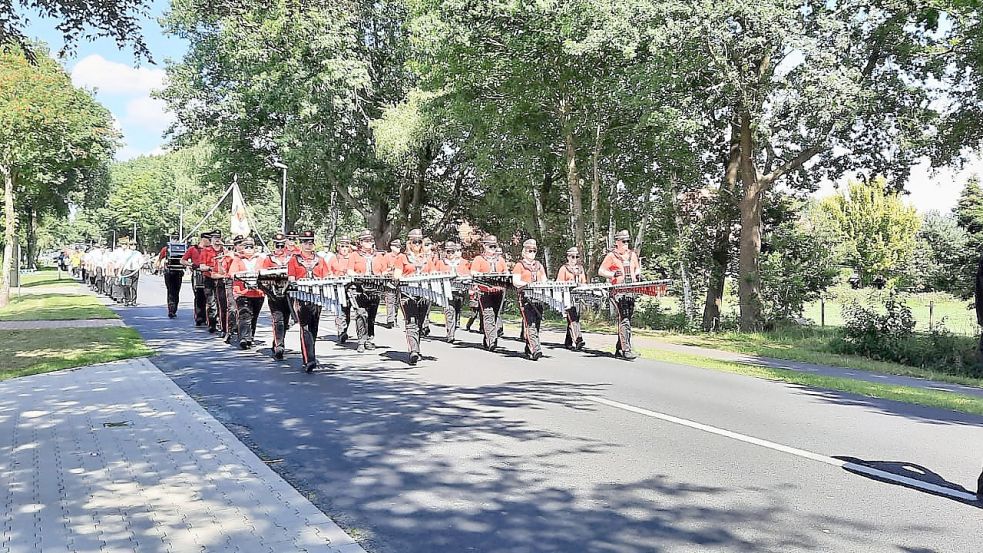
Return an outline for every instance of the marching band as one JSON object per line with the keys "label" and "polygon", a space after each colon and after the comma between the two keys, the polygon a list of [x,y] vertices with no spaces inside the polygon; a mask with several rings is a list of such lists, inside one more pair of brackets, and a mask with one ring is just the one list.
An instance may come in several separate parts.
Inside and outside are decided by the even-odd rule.
{"label": "marching band", "polygon": [[[448,239],[438,256],[433,243],[419,228],[408,231],[405,244],[396,238],[389,243],[389,252],[377,251],[375,238],[369,230],[337,241],[337,251],[327,255],[315,252],[315,233],[309,230],[298,234],[274,234],[271,253],[258,254],[252,237],[235,236],[232,249],[226,249],[220,230],[202,234],[197,245],[186,245],[172,235],[157,259],[168,290],[167,317],[175,318],[184,272],[191,271],[196,326],[207,326],[210,333],[220,333],[228,344],[236,337],[241,350],[253,347],[257,321],[265,301],[272,321],[272,358],[282,361],[286,352],[284,345],[287,331],[295,322],[299,328],[302,366],[307,373],[319,367],[315,348],[322,309],[336,317],[338,343],[347,343],[350,324],[355,323],[357,353],[375,349],[375,328],[379,307],[385,305],[385,327],[392,328],[401,318],[407,342],[407,362],[413,366],[422,359],[421,342],[428,334],[431,307],[436,305],[445,312],[445,341],[453,344],[464,306],[473,305],[480,322],[484,349],[495,351],[502,332],[502,313],[509,290],[515,293],[521,318],[526,358],[535,362],[543,356],[539,330],[547,308],[558,313],[566,320],[565,347],[579,352],[585,345],[580,325],[580,306],[587,304],[596,306],[611,305],[616,315],[618,336],[615,357],[631,360],[638,356],[631,346],[631,324],[637,296],[662,296],[670,281],[642,281],[639,257],[630,247],[629,231],[617,232],[614,245],[596,272],[608,282],[590,284],[577,247],[570,248],[554,280],[549,280],[543,263],[537,259],[538,243],[531,239],[522,243],[521,258],[514,265],[506,260],[497,237],[488,234],[480,240],[482,253],[470,261],[462,258],[462,244]],[[91,267],[95,279],[99,279],[99,267]]]}

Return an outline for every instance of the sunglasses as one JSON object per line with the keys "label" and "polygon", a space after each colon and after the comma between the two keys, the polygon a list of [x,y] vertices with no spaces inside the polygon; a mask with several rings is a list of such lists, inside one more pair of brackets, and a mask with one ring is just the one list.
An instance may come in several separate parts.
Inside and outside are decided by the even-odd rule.
{"label": "sunglasses", "polygon": [[410,243],[413,244],[421,244],[424,242],[421,240],[411,240]]}
{"label": "sunglasses", "polygon": [[531,253],[537,253],[538,251],[538,249],[532,248],[528,248],[524,251]]}
{"label": "sunglasses", "polygon": [[303,244],[314,244],[314,240],[312,239],[307,239],[305,240],[300,240],[300,243]]}
{"label": "sunglasses", "polygon": [[281,247],[285,246],[286,243],[284,242],[275,242],[272,244],[276,247]]}
{"label": "sunglasses", "polygon": [[581,257],[578,255],[569,255],[566,257],[573,259],[578,259]]}
{"label": "sunglasses", "polygon": [[255,246],[252,244],[245,244],[241,246],[245,249],[253,249]]}

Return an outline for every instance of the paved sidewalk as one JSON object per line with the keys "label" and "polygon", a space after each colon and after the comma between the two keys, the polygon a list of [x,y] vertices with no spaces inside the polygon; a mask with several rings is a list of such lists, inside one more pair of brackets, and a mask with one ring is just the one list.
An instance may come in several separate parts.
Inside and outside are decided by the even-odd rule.
{"label": "paved sidewalk", "polygon": [[241,442],[145,358],[21,378],[0,383],[0,552],[167,551],[177,553],[204,551],[279,552],[295,551],[364,553],[358,544],[260,460]]}
{"label": "paved sidewalk", "polygon": [[39,320],[17,321],[0,321],[0,330],[50,329],[73,328],[94,328],[121,327],[125,326],[122,320],[118,319],[78,319],[74,320]]}

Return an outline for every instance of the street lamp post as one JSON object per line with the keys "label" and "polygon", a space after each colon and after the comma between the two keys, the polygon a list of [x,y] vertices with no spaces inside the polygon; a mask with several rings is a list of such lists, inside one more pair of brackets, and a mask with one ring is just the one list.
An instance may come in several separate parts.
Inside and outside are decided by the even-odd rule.
{"label": "street lamp post", "polygon": [[286,206],[287,200],[286,196],[287,190],[287,167],[284,163],[277,161],[272,163],[273,167],[277,168],[282,170],[282,180],[281,203],[281,232],[286,233]]}

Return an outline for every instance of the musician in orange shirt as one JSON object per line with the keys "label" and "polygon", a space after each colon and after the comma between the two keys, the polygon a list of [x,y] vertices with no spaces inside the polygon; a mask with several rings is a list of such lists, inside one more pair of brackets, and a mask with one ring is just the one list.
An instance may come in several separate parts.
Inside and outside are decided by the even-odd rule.
{"label": "musician in orange shirt", "polygon": [[205,282],[206,315],[209,333],[215,333],[224,313],[219,311],[220,303],[218,299],[218,290],[221,286],[220,278],[213,278],[212,271],[221,270],[220,263],[225,254],[221,231],[215,230],[210,233],[212,243],[210,248],[206,249],[201,255],[199,263]]}
{"label": "musician in orange shirt", "polygon": [[[272,290],[266,290],[267,302],[270,311],[273,333],[272,357],[277,360],[282,360],[286,351],[284,346],[287,324],[291,315],[290,306],[290,300],[286,293],[276,293]],[[282,233],[275,233],[272,241],[273,251],[262,258],[259,268],[262,271],[286,269],[292,255],[286,248],[286,236]]]}
{"label": "musician in orange shirt", "polygon": [[[449,239],[444,245],[445,258],[437,261],[435,267],[437,272],[452,273],[459,277],[467,277],[471,275],[469,263],[462,258],[462,248],[460,244]],[[467,292],[460,292],[455,290],[452,299],[444,311],[445,315],[446,341],[452,344],[455,340],[455,336],[461,313],[467,299]]]}
{"label": "musician in orange shirt", "polygon": [[[351,287],[355,308],[355,321],[358,340],[357,351],[362,352],[375,349],[374,339],[375,335],[375,322],[382,295],[373,290],[369,290],[362,286],[356,285]],[[355,265],[355,274],[365,276],[381,276],[386,269],[386,255],[376,251],[375,239],[371,231],[365,229],[358,236],[358,250],[355,254],[357,261]]]}
{"label": "musician in orange shirt", "polygon": [[521,258],[513,267],[513,284],[519,292],[519,304],[523,327],[523,335],[525,343],[525,354],[529,360],[538,361],[542,356],[542,348],[539,334],[544,308],[543,304],[532,300],[526,297],[523,291],[529,284],[546,281],[547,277],[544,266],[536,258],[538,250],[537,242],[532,238],[523,243]]}
{"label": "musician in orange shirt", "polygon": [[[430,303],[423,299],[404,294],[401,298],[401,306],[404,319],[405,332],[409,353],[409,364],[414,365],[421,359],[420,349],[420,329],[423,323],[423,319],[428,317]],[[423,250],[423,235],[421,229],[413,229],[407,235],[407,251],[397,258],[395,275],[397,279],[425,274],[433,271],[433,265],[432,260],[428,259]]]}
{"label": "musician in orange shirt", "polygon": [[[629,245],[630,237],[628,230],[622,230],[615,235],[614,249],[603,260],[598,270],[600,276],[609,279],[610,284],[620,284],[640,281],[641,271],[640,261],[636,253],[631,250]],[[631,324],[636,300],[629,294],[614,294],[612,300],[618,321],[618,340],[615,353],[616,357],[632,360],[639,356],[631,348]]]}
{"label": "musician in orange shirt", "polygon": [[[586,272],[581,262],[578,248],[572,247],[566,251],[567,263],[560,267],[556,280],[560,282],[572,282],[578,284],[587,284]],[[582,350],[585,344],[582,336],[578,306],[574,303],[566,313],[567,325],[564,346],[569,349]]]}
{"label": "musician in orange shirt", "polygon": [[[301,233],[299,237],[300,252],[291,256],[287,266],[288,278],[292,281],[303,279],[322,279],[330,276],[330,270],[324,260],[315,253],[314,232],[309,230]],[[301,336],[301,346],[303,366],[307,373],[311,373],[318,365],[315,353],[315,347],[321,310],[321,305],[315,303],[293,299],[293,307],[296,315]]]}
{"label": "musician in orange shirt", "polygon": [[[479,292],[478,301],[482,319],[482,329],[485,335],[484,346],[487,350],[492,351],[496,348],[501,328],[501,313],[505,290],[502,286],[492,286],[480,285],[476,287]],[[499,253],[497,236],[487,235],[482,241],[484,252],[471,261],[471,274],[503,273],[507,272],[506,262]]]}
{"label": "musician in orange shirt", "polygon": [[[342,277],[354,275],[359,273],[358,264],[362,261],[360,257],[352,253],[351,242],[350,238],[343,237],[338,240],[337,249],[337,254],[333,257],[328,265],[331,275],[337,277]],[[349,338],[348,331],[347,331],[351,321],[351,303],[349,300],[342,309],[341,314],[336,317],[336,321],[338,344],[345,344]]]}
{"label": "musician in orange shirt", "polygon": [[[384,267],[382,275],[387,276],[393,276],[395,272],[395,264],[397,259],[401,252],[402,246],[402,242],[398,238],[392,240],[389,245],[390,251],[384,254]],[[397,322],[397,314],[398,310],[397,295],[395,290],[385,292],[384,298],[386,309],[386,322],[383,326],[390,329],[395,327]]]}
{"label": "musician in orange shirt", "polygon": [[233,292],[237,309],[239,344],[240,349],[247,349],[252,347],[258,318],[266,295],[256,285],[255,281],[250,282],[236,277],[248,276],[250,279],[257,276],[260,268],[261,258],[255,254],[255,244],[253,238],[247,238],[241,243],[242,253],[234,257],[228,270],[233,279]]}

